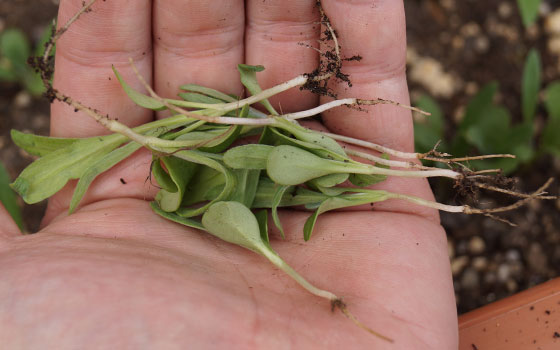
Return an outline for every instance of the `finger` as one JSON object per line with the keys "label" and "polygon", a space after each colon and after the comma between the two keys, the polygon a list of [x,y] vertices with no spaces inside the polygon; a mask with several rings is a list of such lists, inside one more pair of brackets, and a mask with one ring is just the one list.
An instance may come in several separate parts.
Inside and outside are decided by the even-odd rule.
{"label": "finger", "polygon": [[199,84],[219,90],[226,93],[241,95],[243,91],[236,65],[243,62],[244,6],[242,0],[200,1],[168,0],[155,0],[154,5],[154,44],[154,65],[155,87],[156,91],[160,96],[172,98],[177,96],[179,86],[188,83]]}
{"label": "finger", "polygon": [[[92,12],[82,15],[57,42],[54,87],[63,93],[124,123],[130,125],[137,125],[149,121],[152,117],[152,113],[135,105],[126,95],[115,78],[110,65],[115,66],[128,82],[137,89],[142,90],[129,65],[129,56],[134,59],[141,73],[147,80],[151,81],[151,8],[149,0],[139,1],[99,1],[93,5]],[[51,136],[82,137],[107,133],[107,131],[84,113],[75,113],[73,108],[57,101],[51,106]],[[65,0],[60,3],[58,22],[60,27],[82,7],[82,0]]]}
{"label": "finger", "polygon": [[[320,30],[318,10],[315,6],[316,0],[275,0],[271,1],[249,0],[247,4],[247,24],[245,44],[246,63],[254,65],[265,65],[265,71],[257,75],[259,82],[263,88],[270,87],[295,77],[303,73],[309,73],[318,67],[319,59],[318,53],[310,47],[318,49],[318,42]],[[318,102],[317,96],[307,92],[302,93],[297,89],[293,89],[270,100],[276,110],[280,109],[284,112],[291,112],[314,107]]]}
{"label": "finger", "polygon": [[[365,99],[382,98],[409,104],[409,99],[405,73],[406,38],[404,10],[402,1],[395,0],[369,1],[344,1],[327,0],[322,1],[324,9],[337,33],[342,55],[346,57],[359,55],[363,58],[359,61],[344,62],[343,72],[350,75],[351,89],[343,81],[331,85],[340,98],[349,96]],[[373,107],[365,107],[368,113],[342,107],[324,114],[324,119],[328,127],[335,132],[353,137],[375,142],[404,151],[411,151],[413,147],[413,131],[410,111],[396,106],[380,105]],[[328,98],[321,98],[326,102]]]}
{"label": "finger", "polygon": [[13,237],[21,236],[21,232],[13,219],[8,212],[0,201],[0,222],[3,224],[0,228],[0,252],[6,239]]}

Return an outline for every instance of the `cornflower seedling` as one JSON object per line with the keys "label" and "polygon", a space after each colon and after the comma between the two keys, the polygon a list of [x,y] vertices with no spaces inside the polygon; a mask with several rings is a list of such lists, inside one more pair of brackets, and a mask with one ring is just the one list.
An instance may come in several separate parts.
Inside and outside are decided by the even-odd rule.
{"label": "cornflower seedling", "polygon": [[[303,228],[304,239],[309,241],[319,216],[328,211],[394,199],[398,199],[449,212],[489,215],[516,207],[531,199],[550,199],[544,191],[549,182],[533,194],[526,195],[504,190],[480,180],[489,177],[466,168],[458,162],[475,158],[510,157],[505,155],[465,158],[451,158],[434,150],[426,154],[405,153],[360,140],[303,127],[297,121],[342,105],[358,107],[365,105],[388,104],[418,110],[396,102],[379,99],[368,100],[353,98],[338,99],[326,86],[328,79],[338,79],[350,83],[349,77],[341,72],[343,62],[335,32],[318,3],[327,40],[332,43],[332,50],[322,54],[326,60],[316,72],[301,75],[271,88],[261,89],[255,76],[265,68],[260,66],[239,65],[240,80],[251,96],[239,100],[211,88],[190,84],[181,86],[180,99],[167,99],[159,97],[137,71],[133,61],[131,66],[150,95],[145,95],[133,89],[114,68],[115,74],[128,96],[138,105],[156,111],[169,110],[173,116],[132,128],[128,127],[90,108],[54,89],[50,84],[51,70],[47,66],[49,48],[80,15],[88,10],[94,1],[90,1],[84,8],[56,33],[49,43],[44,57],[35,61],[42,74],[49,96],[86,113],[115,134],[106,136],[77,139],[52,138],[12,132],[13,141],[27,152],[41,157],[23,171],[12,185],[27,203],[34,203],[52,196],[71,179],[79,179],[70,204],[70,213],[76,210],[87,189],[95,178],[129,156],[141,146],[151,150],[153,155],[151,175],[161,187],[152,205],[154,212],[169,220],[207,232],[228,242],[244,247],[266,258],[312,294],[327,299],[360,327],[385,340],[390,339],[364,326],[352,316],[340,297],[314,286],[292,268],[273,250],[268,237],[268,210],[275,225],[283,235],[282,223],[278,213],[278,208],[303,207],[312,211]],[[481,210],[465,206],[451,206],[411,196],[366,187],[385,180],[389,176],[420,177],[449,177],[457,182],[508,193],[522,198],[518,203],[507,207]],[[296,86],[333,97],[332,101],[308,110],[284,114],[278,113],[267,99]],[[423,166],[416,163],[416,159],[428,159],[456,166],[445,169]],[[365,152],[344,149],[337,140],[380,152],[383,156],[375,156]],[[235,142],[249,136],[258,136],[258,143],[235,146]],[[374,164],[359,162],[354,158],[364,159]],[[258,103],[267,113],[256,108]]]}

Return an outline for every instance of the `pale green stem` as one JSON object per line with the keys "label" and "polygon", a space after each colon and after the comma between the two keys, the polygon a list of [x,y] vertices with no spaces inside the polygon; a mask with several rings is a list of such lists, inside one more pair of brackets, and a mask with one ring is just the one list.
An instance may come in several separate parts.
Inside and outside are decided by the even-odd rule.
{"label": "pale green stem", "polygon": [[281,115],[281,117],[291,120],[301,119],[317,115],[323,112],[333,108],[345,105],[368,105],[387,104],[394,105],[411,110],[413,110],[425,114],[427,113],[414,107],[406,105],[393,101],[381,99],[367,100],[360,99],[354,98],[346,98],[344,99],[334,100],[308,110],[292,113]]}
{"label": "pale green stem", "polygon": [[347,154],[352,155],[375,162],[376,164],[380,164],[388,166],[409,169],[418,169],[422,171],[437,171],[437,173],[441,175],[434,175],[439,176],[453,178],[460,176],[460,174],[454,171],[446,169],[441,169],[430,167],[424,166],[410,162],[399,161],[389,160],[366,153],[349,149],[345,149]]}
{"label": "pale green stem", "polygon": [[432,201],[429,201],[418,197],[401,194],[389,192],[387,192],[388,199],[399,199],[418,204],[423,206],[428,207],[447,212],[458,213],[465,213],[468,206],[457,206],[447,205]]}
{"label": "pale green stem", "polygon": [[357,167],[352,170],[352,172],[356,173],[372,175],[373,174],[392,176],[410,177],[417,178],[440,177],[446,177],[455,179],[463,175],[446,169],[422,170],[398,170],[382,168],[369,165],[370,164],[359,163],[360,165],[364,165],[364,167]]}
{"label": "pale green stem", "polygon": [[354,138],[336,134],[320,131],[316,131],[326,136],[328,136],[336,140],[359,146],[370,149],[375,150],[381,153],[385,153],[399,158],[408,159],[420,159],[422,155],[418,153],[412,153],[402,152],[373,143]]}
{"label": "pale green stem", "polygon": [[311,284],[278,256],[277,254],[272,251],[265,248],[259,251],[262,254],[275,265],[291,277],[306,290],[315,295],[333,301],[339,299],[336,295],[328,291],[320,289],[316,287]]}

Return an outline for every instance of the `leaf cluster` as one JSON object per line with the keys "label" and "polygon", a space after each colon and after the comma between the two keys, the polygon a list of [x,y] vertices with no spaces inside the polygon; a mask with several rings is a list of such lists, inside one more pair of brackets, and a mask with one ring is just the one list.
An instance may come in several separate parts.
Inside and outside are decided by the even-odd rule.
{"label": "leaf cluster", "polygon": [[553,82],[546,87],[544,96],[544,108],[547,112],[548,118],[540,138],[540,147],[537,147],[538,139],[534,124],[539,105],[539,95],[541,87],[541,64],[538,52],[532,49],[527,56],[524,67],[521,84],[521,106],[522,122],[513,123],[510,111],[503,105],[495,102],[499,87],[497,82],[492,82],[482,87],[467,105],[458,127],[452,139],[447,139],[445,131],[445,118],[441,109],[437,102],[428,96],[422,96],[417,102],[418,107],[432,113],[430,117],[423,121],[415,121],[415,141],[418,151],[427,152],[440,140],[438,151],[451,153],[457,155],[466,154],[475,149],[482,154],[495,154],[510,153],[516,156],[515,160],[510,158],[480,161],[471,161],[471,165],[478,169],[502,169],[505,174],[513,172],[522,165],[533,161],[544,153],[560,156],[560,142],[557,136],[560,132],[560,81]]}
{"label": "leaf cluster", "polygon": [[[52,34],[52,27],[50,24],[43,32],[39,41],[34,49],[26,36],[21,30],[16,28],[4,30],[0,34],[0,81],[12,82],[20,84],[23,87],[33,96],[40,96],[45,90],[40,74],[28,65],[28,57],[33,56],[41,56],[44,54],[45,46]],[[50,54],[54,56],[54,49]]]}

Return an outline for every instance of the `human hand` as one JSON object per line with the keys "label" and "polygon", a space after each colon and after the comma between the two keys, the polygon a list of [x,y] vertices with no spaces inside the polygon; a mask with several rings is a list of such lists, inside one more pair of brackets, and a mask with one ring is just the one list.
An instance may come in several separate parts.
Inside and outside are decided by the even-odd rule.
{"label": "human hand", "polygon": [[[391,344],[370,336],[340,315],[331,313],[327,302],[309,294],[259,255],[157,217],[148,206],[156,191],[146,180],[150,163],[149,151],[141,151],[95,180],[76,214],[66,216],[73,185],[69,184],[51,200],[40,233],[30,236],[19,236],[15,225],[6,224],[0,237],[0,338],[10,348],[326,348],[448,349],[457,347],[456,313],[445,236],[435,212],[393,200],[360,210],[321,214],[312,239],[304,244],[301,231],[308,213],[284,210],[281,214],[287,236],[285,241],[272,233],[274,247],[282,257],[312,283],[343,297],[355,315],[366,325],[396,340]],[[130,56],[160,96],[174,96],[180,83],[197,83],[230,93],[242,94],[236,64],[265,64],[266,70],[258,76],[264,88],[316,68],[319,54],[297,43],[316,46],[320,31],[315,1],[271,0],[193,2],[176,0],[108,1],[95,3],[92,13],[82,16],[58,42],[55,81],[56,88],[130,126],[150,122],[155,116],[131,103],[110,71],[113,63],[130,84],[136,81],[127,61]],[[361,62],[347,62],[344,71],[350,75],[354,86],[332,85],[340,96],[379,97],[409,104],[405,72],[405,28],[402,1],[324,1],[323,6],[338,34],[343,54],[363,56]],[[324,115],[326,126],[334,132],[371,141],[408,152],[413,148],[410,112],[394,106],[374,106],[368,114],[342,107]],[[65,137],[83,137],[107,133],[100,125],[61,103],[52,104],[51,135]],[[320,97],[292,90],[271,102],[286,112],[316,106]],[[424,180],[390,179],[377,187],[431,199],[430,189]],[[63,23],[81,8],[81,1],[61,1],[59,23]]]}

